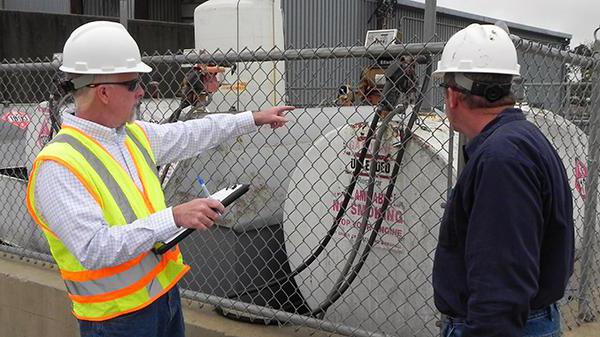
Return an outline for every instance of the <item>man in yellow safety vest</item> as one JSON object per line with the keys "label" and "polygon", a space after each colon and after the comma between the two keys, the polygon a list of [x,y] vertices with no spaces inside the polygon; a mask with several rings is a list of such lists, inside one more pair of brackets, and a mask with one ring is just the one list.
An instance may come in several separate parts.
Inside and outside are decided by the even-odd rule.
{"label": "man in yellow safety vest", "polygon": [[167,336],[171,337],[184,336],[184,326],[177,282],[189,270],[176,246],[161,256],[150,251],[156,242],[168,240],[180,227],[202,229],[210,228],[224,209],[220,201],[200,198],[167,209],[156,169],[160,165],[192,157],[233,137],[252,132],[260,125],[269,124],[274,128],[282,126],[288,121],[282,114],[294,108],[289,106],[274,107],[262,111],[231,114],[212,114],[206,118],[162,125],[133,121],[134,110],[144,94],[140,81],[140,73],[148,73],[152,69],[142,62],[137,44],[121,24],[96,20],[77,28],[65,43],[61,70],[69,76],[76,105],[75,116],[65,114],[61,130],[36,158],[30,176],[27,198],[29,212],[42,229],[48,241],[52,254],[58,265],[80,326],[81,336]]}

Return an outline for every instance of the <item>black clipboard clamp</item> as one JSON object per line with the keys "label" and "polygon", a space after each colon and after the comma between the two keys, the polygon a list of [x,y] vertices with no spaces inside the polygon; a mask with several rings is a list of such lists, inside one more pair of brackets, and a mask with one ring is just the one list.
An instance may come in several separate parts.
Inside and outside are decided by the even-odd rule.
{"label": "black clipboard clamp", "polygon": [[[248,191],[250,185],[246,184],[236,184],[222,189],[211,195],[210,198],[218,200],[222,203],[224,207],[228,207],[232,203]],[[164,242],[157,242],[151,250],[156,254],[161,255],[170,249],[193,232],[196,229],[186,228],[181,228],[177,233]]]}

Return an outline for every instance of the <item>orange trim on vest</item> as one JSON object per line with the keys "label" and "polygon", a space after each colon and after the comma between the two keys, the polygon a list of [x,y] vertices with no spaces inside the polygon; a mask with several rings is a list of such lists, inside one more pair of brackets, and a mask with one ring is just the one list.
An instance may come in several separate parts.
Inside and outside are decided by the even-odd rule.
{"label": "orange trim on vest", "polygon": [[146,252],[141,254],[137,257],[133,259],[116,266],[93,270],[89,270],[76,272],[68,271],[61,270],[61,276],[66,280],[78,282],[90,281],[107,277],[109,277],[122,272],[126,270],[139,263],[144,258],[150,253]]}
{"label": "orange trim on vest", "polygon": [[180,280],[192,267],[185,265],[183,270],[173,280],[169,286],[155,296],[153,297],[143,304],[128,310],[114,314],[109,315],[96,318],[92,318],[81,316],[76,314],[74,310],[72,312],[75,317],[81,320],[94,321],[103,321],[134,312],[144,308],[151,304],[174,287]]}
{"label": "orange trim on vest", "polygon": [[[34,191],[30,191],[31,186],[29,184],[28,186],[26,196],[26,206],[28,210],[29,213],[33,219],[36,224],[37,224],[45,230],[50,233],[56,237],[56,236],[38,217],[36,212],[34,212],[33,204],[31,201],[30,195],[35,192]],[[31,183],[33,174],[40,162],[34,161],[31,172],[29,176],[29,183],[30,181]]]}
{"label": "orange trim on vest", "polygon": [[[42,161],[52,161],[67,168],[82,184],[96,202],[103,208],[103,204],[101,198],[95,193],[91,187],[72,166],[61,158],[49,155],[42,155],[37,158],[34,162],[30,176],[29,181],[31,182],[32,176],[35,171]],[[34,210],[30,197],[29,187],[26,194],[26,206],[35,223],[39,225],[40,227],[54,236],[57,237],[57,235],[48,227],[43,223]],[[36,191],[31,191],[34,193]]]}
{"label": "orange trim on vest", "polygon": [[133,161],[137,171],[140,181],[142,185],[143,191],[142,193],[143,199],[151,214],[152,214],[156,213],[155,209],[149,199],[148,195],[148,191],[146,185],[145,180],[143,177],[141,168],[135,157],[131,148],[131,144],[129,144],[126,140],[125,144],[128,151]]}
{"label": "orange trim on vest", "polygon": [[[119,265],[95,270],[89,270],[76,272],[60,270],[63,279],[76,282],[81,282],[90,281],[111,276],[122,272],[130,268],[134,265],[137,264],[151,252],[146,252],[133,259]],[[168,260],[176,261],[180,253],[178,245],[173,249],[162,255]]]}
{"label": "orange trim on vest", "polygon": [[147,274],[142,278],[130,285],[121,289],[97,295],[85,296],[79,295],[75,295],[68,293],[68,296],[74,301],[80,303],[91,303],[104,302],[117,299],[133,293],[147,284],[166,268],[166,266],[169,262],[174,260],[171,255],[167,255]]}
{"label": "orange trim on vest", "polygon": [[165,267],[168,260],[162,259],[160,263],[156,265],[154,269],[143,277],[134,283],[128,286],[114,291],[96,295],[85,296],[68,293],[68,295],[72,301],[80,303],[93,303],[104,302],[117,299],[129,295],[142,288],[158,275]]}
{"label": "orange trim on vest", "polygon": [[144,135],[148,144],[151,144],[148,136],[145,130],[139,123],[135,122],[133,122],[132,125],[134,125],[141,130],[141,131]]}
{"label": "orange trim on vest", "polygon": [[26,206],[28,210],[29,213],[33,219],[36,224],[41,227],[41,228],[55,237],[58,238],[58,236],[47,227],[41,220],[33,211],[33,210],[29,196],[29,193],[27,193],[26,200]]}

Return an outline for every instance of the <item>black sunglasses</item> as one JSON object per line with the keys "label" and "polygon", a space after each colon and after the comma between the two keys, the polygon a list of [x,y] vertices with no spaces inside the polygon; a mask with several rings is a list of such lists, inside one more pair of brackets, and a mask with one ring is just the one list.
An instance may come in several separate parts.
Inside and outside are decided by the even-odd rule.
{"label": "black sunglasses", "polygon": [[440,82],[439,87],[447,89],[451,88],[452,89],[459,92],[466,94],[470,94],[472,93],[463,88],[457,86],[451,85],[447,83],[441,83]]}
{"label": "black sunglasses", "polygon": [[127,87],[127,91],[133,92],[137,90],[141,85],[141,80],[140,78],[136,78],[128,81],[118,82],[109,82],[93,83],[86,86],[92,88],[99,86],[100,85],[109,85],[107,84],[121,85]]}

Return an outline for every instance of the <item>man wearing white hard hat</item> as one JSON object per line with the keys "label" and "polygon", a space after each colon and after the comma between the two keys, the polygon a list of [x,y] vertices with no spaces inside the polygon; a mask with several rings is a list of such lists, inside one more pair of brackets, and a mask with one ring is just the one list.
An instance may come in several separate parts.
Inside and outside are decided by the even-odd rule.
{"label": "man wearing white hard hat", "polygon": [[177,337],[184,336],[184,325],[177,283],[190,268],[185,264],[177,246],[159,256],[150,251],[155,243],[167,241],[181,228],[208,229],[224,209],[220,201],[200,198],[172,207],[167,207],[155,167],[192,157],[227,140],[256,130],[258,125],[269,124],[275,129],[288,122],[283,113],[294,108],[289,106],[275,107],[263,111],[232,114],[211,114],[208,118],[162,125],[133,121],[134,111],[144,94],[139,75],[153,70],[142,62],[137,44],[121,24],[99,21],[85,24],[74,31],[64,45],[62,71],[68,74],[76,105],[75,116],[65,115],[61,130],[39,154],[33,166],[28,187],[27,204],[31,215],[41,227],[60,270],[73,306],[73,313],[79,321],[81,336],[112,336]]}
{"label": "man wearing white hard hat", "polygon": [[563,295],[569,278],[573,271],[574,237],[572,196],[564,166],[556,151],[536,126],[526,120],[522,111],[514,106],[515,100],[511,91],[511,80],[520,73],[515,46],[507,32],[498,26],[473,24],[451,36],[444,49],[435,75],[442,79],[446,113],[453,128],[466,136],[468,142],[464,148],[465,166],[450,195],[441,224],[433,271],[434,300],[437,307],[444,316],[442,336],[487,337],[560,336],[560,316],[556,303]]}

